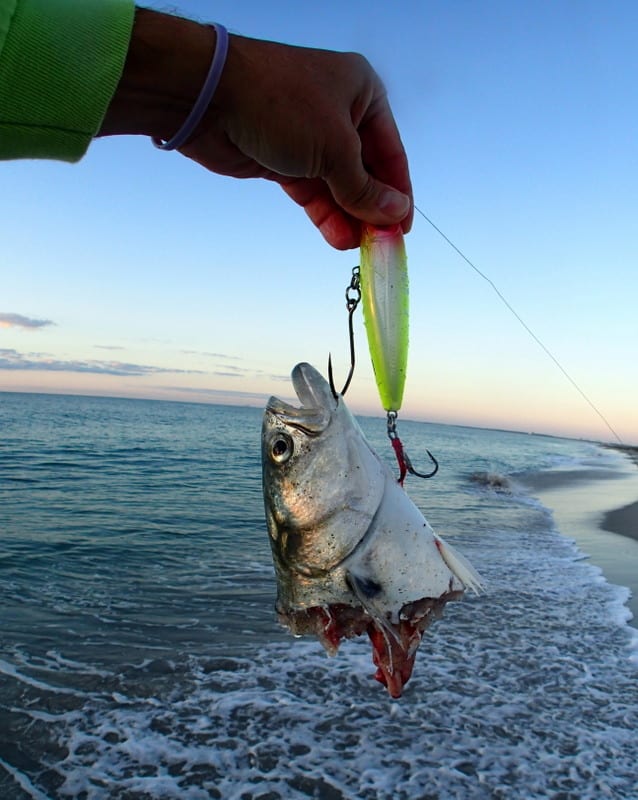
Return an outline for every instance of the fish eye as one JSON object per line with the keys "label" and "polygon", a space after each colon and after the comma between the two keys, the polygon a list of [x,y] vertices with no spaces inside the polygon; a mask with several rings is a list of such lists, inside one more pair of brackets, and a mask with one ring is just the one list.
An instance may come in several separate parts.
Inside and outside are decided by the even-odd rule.
{"label": "fish eye", "polygon": [[278,464],[283,464],[293,455],[293,442],[291,437],[287,434],[279,432],[273,437],[271,442],[270,453],[271,460]]}

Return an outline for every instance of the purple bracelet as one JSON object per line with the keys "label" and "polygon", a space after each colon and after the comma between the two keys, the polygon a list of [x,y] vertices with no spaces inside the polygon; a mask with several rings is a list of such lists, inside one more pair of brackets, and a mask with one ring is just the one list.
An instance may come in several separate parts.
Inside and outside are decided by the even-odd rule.
{"label": "purple bracelet", "polygon": [[173,150],[179,148],[190,138],[201,121],[208,108],[219,83],[225,65],[228,49],[228,33],[225,27],[219,24],[211,24],[216,33],[216,47],[209,71],[199,96],[183,125],[172,138],[164,142],[160,137],[152,137],[153,145],[162,150]]}

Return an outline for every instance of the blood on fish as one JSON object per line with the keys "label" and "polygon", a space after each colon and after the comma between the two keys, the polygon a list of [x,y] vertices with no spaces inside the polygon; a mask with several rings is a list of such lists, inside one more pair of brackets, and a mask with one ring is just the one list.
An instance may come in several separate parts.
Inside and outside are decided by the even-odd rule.
{"label": "blood on fish", "polygon": [[[368,628],[367,632],[373,646],[373,663],[377,668],[374,678],[379,682],[386,686],[389,693],[395,699],[401,696],[403,688],[411,676],[416,655],[416,649],[410,648],[406,651],[400,642],[389,636],[373,622]],[[409,623],[403,622],[399,625],[402,630],[401,639],[404,632],[411,639],[415,634],[419,642],[422,635]]]}
{"label": "blood on fish", "polygon": [[419,644],[425,631],[433,621],[442,615],[444,607],[449,600],[459,599],[463,591],[451,591],[439,598],[425,598],[405,605],[401,610],[397,624],[389,621],[383,627],[362,608],[345,604],[333,604],[288,612],[279,611],[279,620],[296,635],[315,634],[330,655],[336,655],[342,639],[349,639],[367,633],[373,648],[373,662],[376,668],[374,678],[385,686],[393,698],[400,697],[405,685],[411,677]]}
{"label": "blood on fish", "polygon": [[385,686],[390,694],[395,699],[401,696],[404,686],[411,677],[418,648],[425,630],[434,620],[442,615],[444,607],[448,600],[457,599],[463,592],[451,592],[438,599],[426,598],[403,607],[399,616],[399,624],[391,626],[394,636],[389,636],[373,621],[367,631],[373,647],[373,661],[377,669],[374,678]]}

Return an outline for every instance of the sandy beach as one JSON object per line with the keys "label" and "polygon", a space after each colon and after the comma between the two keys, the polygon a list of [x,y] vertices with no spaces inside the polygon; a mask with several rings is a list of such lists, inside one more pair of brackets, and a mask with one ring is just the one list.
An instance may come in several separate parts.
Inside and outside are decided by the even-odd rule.
{"label": "sandy beach", "polygon": [[619,509],[607,512],[604,516],[601,525],[605,530],[636,539],[638,542],[638,501],[629,505]]}
{"label": "sandy beach", "polygon": [[[618,509],[606,512],[604,516],[601,525],[604,529],[624,536],[628,536],[638,541],[638,500]],[[628,446],[610,446],[610,448],[624,453],[634,462],[638,468],[638,447]]]}
{"label": "sandy beach", "polygon": [[609,582],[630,588],[631,594],[627,605],[633,616],[632,625],[638,628],[638,499],[638,448],[630,446],[603,445],[607,449],[619,455],[616,463],[606,461],[598,465],[593,461],[584,469],[557,469],[538,474],[525,484],[530,492],[552,511],[557,526],[564,535],[573,538],[592,564],[600,567]]}
{"label": "sandy beach", "polygon": [[626,454],[638,467],[638,446],[626,445],[621,445],[609,444],[604,446],[612,450],[616,450]]}

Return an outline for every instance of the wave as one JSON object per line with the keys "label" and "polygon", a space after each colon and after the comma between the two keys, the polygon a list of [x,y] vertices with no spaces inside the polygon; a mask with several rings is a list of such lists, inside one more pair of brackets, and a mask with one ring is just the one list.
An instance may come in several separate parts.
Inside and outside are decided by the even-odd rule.
{"label": "wave", "polygon": [[485,488],[491,489],[498,492],[503,492],[510,493],[512,490],[512,484],[510,479],[506,476],[496,472],[482,471],[476,471],[469,476],[469,480],[474,483]]}

